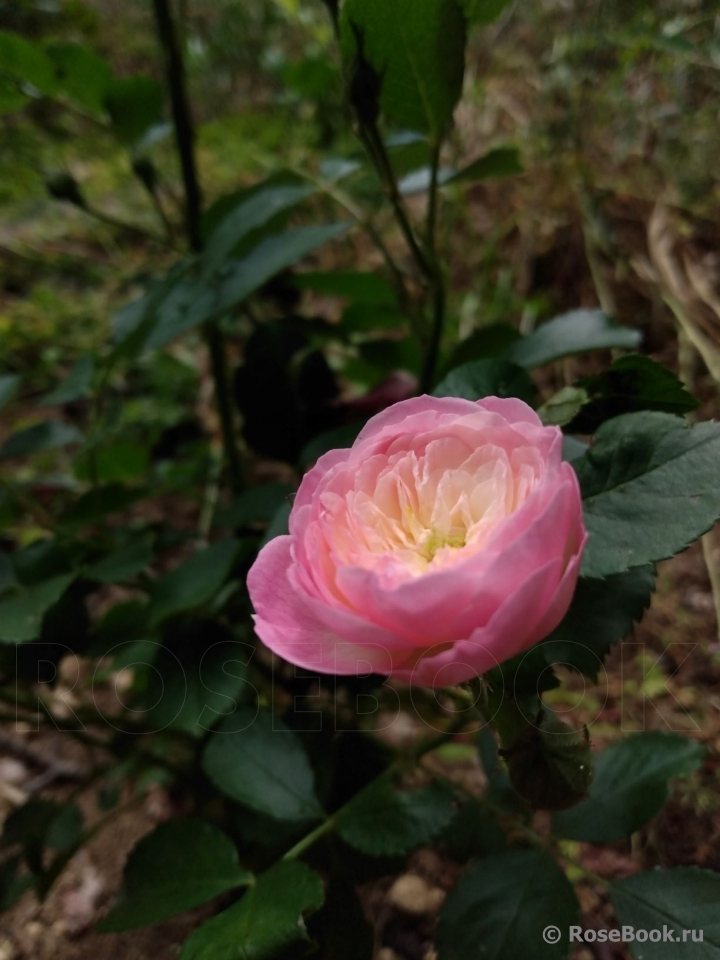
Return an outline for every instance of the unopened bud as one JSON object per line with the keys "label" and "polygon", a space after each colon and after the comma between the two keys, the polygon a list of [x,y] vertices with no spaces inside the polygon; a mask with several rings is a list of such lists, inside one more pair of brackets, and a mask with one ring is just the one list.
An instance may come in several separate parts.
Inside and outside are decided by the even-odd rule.
{"label": "unopened bud", "polygon": [[64,200],[82,208],[86,208],[86,202],[74,177],[70,174],[64,171],[52,171],[47,174],[45,178],[45,184],[49,194],[56,199],[60,200]]}
{"label": "unopened bud", "polygon": [[133,171],[150,193],[154,193],[157,185],[157,174],[156,169],[153,163],[147,156],[141,154],[133,157],[132,164]]}
{"label": "unopened bud", "polygon": [[535,723],[528,725],[519,735],[510,749],[502,752],[507,764],[510,781],[519,795],[535,809],[550,810],[561,810],[569,808],[586,798],[593,774],[593,763],[586,730],[578,732],[549,713],[542,710]]}
{"label": "unopened bud", "polygon": [[355,36],[356,46],[356,53],[352,65],[348,92],[350,102],[362,126],[371,127],[376,124],[380,110],[379,101],[382,84],[382,78],[366,58],[364,52],[364,37],[360,28],[352,22],[351,27]]}

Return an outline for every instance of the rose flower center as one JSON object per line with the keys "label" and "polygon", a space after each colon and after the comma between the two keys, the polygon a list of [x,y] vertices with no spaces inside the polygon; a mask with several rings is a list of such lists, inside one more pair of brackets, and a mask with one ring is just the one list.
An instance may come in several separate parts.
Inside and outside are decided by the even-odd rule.
{"label": "rose flower center", "polygon": [[328,488],[321,496],[320,522],[327,548],[335,563],[377,570],[393,579],[404,580],[453,563],[483,548],[493,530],[525,501],[543,472],[543,462],[536,448],[522,445],[509,449],[479,435],[467,439],[443,438],[370,458],[356,470],[349,488],[336,492]]}

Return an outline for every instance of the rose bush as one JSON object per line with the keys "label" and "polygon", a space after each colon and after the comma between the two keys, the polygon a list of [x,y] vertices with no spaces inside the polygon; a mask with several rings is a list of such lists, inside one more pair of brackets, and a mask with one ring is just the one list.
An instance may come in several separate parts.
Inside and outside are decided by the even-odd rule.
{"label": "rose bush", "polygon": [[293,504],[288,534],[271,540],[260,553],[247,579],[255,611],[255,630],[263,642],[283,659],[314,671],[343,675],[374,671],[427,687],[460,684],[539,642],[560,623],[572,599],[586,537],[579,488],[574,470],[562,460],[562,434],[558,428],[544,426],[531,408],[518,399],[487,398],[479,401],[424,396],[395,404],[369,421],[351,448],[328,452],[305,476]]}

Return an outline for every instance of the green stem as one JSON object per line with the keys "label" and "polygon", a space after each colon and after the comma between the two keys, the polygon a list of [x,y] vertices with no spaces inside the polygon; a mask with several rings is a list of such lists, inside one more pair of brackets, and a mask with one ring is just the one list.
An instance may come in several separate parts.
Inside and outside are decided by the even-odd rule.
{"label": "green stem", "polygon": [[90,205],[86,204],[80,208],[85,214],[102,223],[118,229],[130,232],[163,246],[167,246],[167,240],[161,235],[132,223],[127,222],[104,212]]}
{"label": "green stem", "polygon": [[[177,147],[181,166],[185,197],[185,219],[187,236],[191,249],[196,253],[201,253],[203,244],[201,222],[202,201],[195,159],[194,133],[186,89],[185,67],[170,6],[170,0],[153,0],[157,29],[164,55],[167,81],[170,92]],[[211,367],[221,425],[223,444],[233,491],[238,492],[243,487],[239,453],[235,440],[235,427],[224,340],[218,321],[205,324],[204,333],[211,360]]]}
{"label": "green stem", "polygon": [[[384,779],[394,771],[416,765],[424,755],[436,749],[461,730],[467,722],[468,717],[454,717],[450,722],[446,730],[420,741],[412,747],[408,753],[399,757],[386,769],[366,785],[365,790],[371,785]],[[352,797],[347,803],[299,841],[288,851],[283,855],[284,860],[297,858],[313,845],[318,840],[333,830],[337,820],[345,809],[354,801]]]}
{"label": "green stem", "polygon": [[445,281],[441,264],[437,255],[437,245],[436,238],[439,189],[440,144],[433,148],[431,167],[431,176],[428,199],[426,238],[426,245],[430,255],[431,274],[430,278],[432,293],[432,322],[430,338],[426,351],[420,385],[420,393],[429,393],[433,386],[444,329],[446,310],[446,302]]}
{"label": "green stem", "polygon": [[333,830],[335,823],[335,817],[330,817],[325,820],[314,830],[309,833],[283,855],[282,859],[286,860],[298,858],[318,840]]}

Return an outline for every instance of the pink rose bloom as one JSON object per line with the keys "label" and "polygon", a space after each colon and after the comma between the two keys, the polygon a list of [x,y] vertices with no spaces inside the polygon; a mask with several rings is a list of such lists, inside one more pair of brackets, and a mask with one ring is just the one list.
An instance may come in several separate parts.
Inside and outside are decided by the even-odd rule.
{"label": "pink rose bloom", "polygon": [[314,672],[351,675],[379,672],[426,688],[453,685],[478,676],[543,639],[559,624],[571,603],[586,537],[578,482],[572,467],[561,460],[562,434],[558,428],[544,427],[532,409],[519,399],[487,398],[478,402],[425,396],[398,402],[369,421],[351,448],[327,452],[303,478],[291,511],[288,535],[275,538],[262,549],[248,576],[248,587],[255,610],[255,630],[263,642],[283,659]]}

